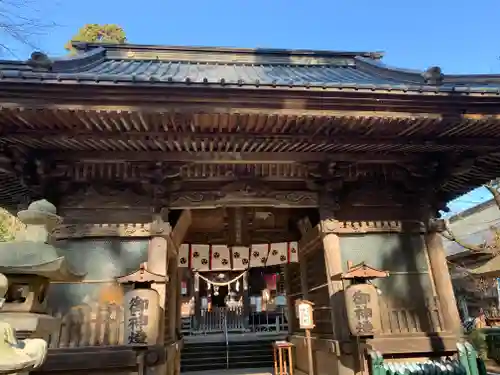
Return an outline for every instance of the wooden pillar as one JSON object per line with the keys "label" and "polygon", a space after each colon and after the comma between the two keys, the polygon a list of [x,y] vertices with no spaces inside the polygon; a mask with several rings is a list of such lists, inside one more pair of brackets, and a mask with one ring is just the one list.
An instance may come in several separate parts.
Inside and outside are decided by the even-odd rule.
{"label": "wooden pillar", "polygon": [[[153,234],[150,241],[148,249],[147,267],[148,271],[156,274],[168,276],[169,260],[169,237],[171,233],[171,228],[168,222],[162,221],[162,214],[154,214],[152,222],[151,230]],[[166,332],[165,319],[168,306],[166,299],[167,283],[154,283],[151,287],[159,293],[160,299],[160,317],[158,339],[158,344],[163,344],[167,342],[169,338]],[[164,364],[153,369],[151,374],[171,374],[168,370],[168,364]]]}
{"label": "wooden pillar", "polygon": [[445,330],[453,333],[460,334],[462,330],[462,326],[454,293],[450,274],[441,235],[438,230],[438,225],[430,225],[428,231],[425,235],[425,241],[427,248],[427,252],[433,281],[439,304]]}
{"label": "wooden pillar", "polygon": [[183,297],[181,291],[182,293],[182,283],[185,279],[185,269],[178,267],[177,288],[178,301],[177,308],[177,328],[178,334],[180,334],[182,329],[182,305]]}
{"label": "wooden pillar", "polygon": [[[177,267],[177,297],[176,320],[176,338],[181,340],[182,336],[181,332],[182,328],[182,297],[181,290],[183,277],[184,273],[184,269]],[[181,369],[181,352],[179,347],[176,357],[175,362],[175,366],[174,375],[180,375]]]}
{"label": "wooden pillar", "polygon": [[332,281],[331,277],[342,272],[342,258],[340,246],[340,240],[336,230],[337,228],[337,222],[335,219],[335,211],[336,207],[331,201],[323,199],[321,203],[320,216],[320,233],[322,240],[324,251],[325,263],[328,286],[328,292],[330,297],[330,301],[333,330],[333,338],[339,340],[344,340],[349,338],[349,333],[347,330],[346,317],[344,305],[343,286],[341,281]]}
{"label": "wooden pillar", "polygon": [[200,280],[199,276],[196,272],[194,275],[194,299],[195,305],[194,303],[195,314],[194,323],[195,329],[199,329],[200,325],[201,317],[201,307],[200,292],[199,294],[200,288]]}
{"label": "wooden pillar", "polygon": [[167,301],[168,305],[168,312],[169,320],[168,334],[171,341],[176,341],[177,339],[176,328],[177,330],[177,307],[180,302],[178,287],[178,266],[176,262],[176,257],[171,257],[169,261],[169,277],[168,292],[169,300]]}
{"label": "wooden pillar", "polygon": [[243,288],[243,308],[244,326],[245,330],[249,330],[250,312],[250,300],[249,296],[248,277],[248,272],[243,276],[242,280]]}
{"label": "wooden pillar", "polygon": [[301,288],[302,298],[307,300],[308,298],[308,294],[307,271],[307,265],[305,257],[301,255],[300,246],[300,242],[299,245],[298,254],[299,258],[300,276]]}
{"label": "wooden pillar", "polygon": [[[156,215],[153,217],[152,228],[152,233],[154,233],[150,241],[148,249],[147,268],[150,272],[161,275],[167,275],[168,267],[168,237],[171,231],[170,225],[162,220],[161,215]],[[165,312],[167,307],[165,298],[166,296],[166,283],[156,283],[152,285],[152,289],[154,289],[158,292],[160,297],[161,319],[159,326],[160,330],[158,337],[158,343],[162,343],[166,340],[165,333]]]}
{"label": "wooden pillar", "polygon": [[175,226],[172,231],[171,240],[172,251],[169,252],[171,266],[169,268],[170,272],[169,295],[169,335],[171,340],[176,342],[175,355],[174,363],[172,365],[172,373],[175,375],[180,375],[180,350],[183,344],[179,342],[179,334],[181,327],[181,309],[182,305],[181,290],[181,271],[178,266],[178,250],[183,243],[192,221],[191,210],[184,210],[177,221]]}
{"label": "wooden pillar", "polygon": [[285,289],[287,305],[287,313],[286,315],[288,323],[288,332],[291,336],[296,329],[295,324],[295,307],[290,296],[291,296],[290,273],[290,264],[286,264],[284,267]]}

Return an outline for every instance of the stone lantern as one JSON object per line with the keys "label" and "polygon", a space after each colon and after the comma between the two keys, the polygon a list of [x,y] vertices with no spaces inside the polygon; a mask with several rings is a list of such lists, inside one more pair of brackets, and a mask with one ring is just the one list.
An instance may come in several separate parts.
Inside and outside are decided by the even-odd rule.
{"label": "stone lantern", "polygon": [[[17,340],[13,327],[4,321],[0,321],[0,374],[17,374],[22,373],[26,374],[31,370],[38,368],[43,364],[47,356],[48,348],[47,342],[39,338],[21,340]],[[8,287],[8,281],[4,274],[0,274],[0,299],[2,306],[5,300],[3,297],[7,293]]]}
{"label": "stone lantern", "polygon": [[48,235],[62,220],[56,213],[56,207],[44,199],[30,204],[27,210],[18,212],[18,217],[26,226],[26,235],[23,240],[0,243],[0,273],[6,274],[8,281],[8,288],[3,306],[0,312],[0,321],[10,324],[18,332],[17,336],[48,339],[50,334],[59,329],[60,320],[47,314],[47,291],[50,281],[80,281],[84,275],[79,274],[72,269],[65,257],[59,256],[56,248],[47,243]]}

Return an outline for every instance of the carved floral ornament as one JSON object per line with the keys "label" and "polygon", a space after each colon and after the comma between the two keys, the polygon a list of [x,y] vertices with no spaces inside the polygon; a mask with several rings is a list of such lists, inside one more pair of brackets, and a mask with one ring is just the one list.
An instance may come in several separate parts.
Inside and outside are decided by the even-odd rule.
{"label": "carved floral ornament", "polygon": [[109,237],[130,237],[149,238],[149,237],[161,234],[168,233],[169,227],[168,223],[156,224],[146,223],[148,224],[78,224],[60,225],[52,231],[51,235],[54,239],[58,240],[76,238]]}
{"label": "carved floral ornament", "polygon": [[262,189],[255,189],[250,186],[245,186],[240,190],[232,191],[228,190],[212,191],[200,191],[184,193],[177,192],[171,194],[171,198],[169,204],[171,208],[195,208],[211,206],[240,206],[244,205],[251,206],[275,206],[304,207],[317,207],[318,201],[316,192],[300,191],[278,191]]}
{"label": "carved floral ornament", "polygon": [[426,226],[424,222],[418,221],[399,221],[401,220],[393,221],[342,221],[331,219],[321,220],[321,228],[324,233],[351,234],[366,233],[399,233],[403,232],[418,233],[424,233],[439,230],[439,226],[436,224],[440,220],[430,222]]}

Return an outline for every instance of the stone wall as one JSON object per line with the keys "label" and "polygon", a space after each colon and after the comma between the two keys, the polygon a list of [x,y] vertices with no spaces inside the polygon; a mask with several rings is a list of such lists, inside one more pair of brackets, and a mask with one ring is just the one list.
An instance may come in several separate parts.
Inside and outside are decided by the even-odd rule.
{"label": "stone wall", "polygon": [[73,307],[86,304],[102,304],[111,303],[122,304],[123,290],[114,280],[115,277],[124,275],[136,270],[142,262],[147,262],[147,255],[148,239],[140,239],[128,240],[117,237],[112,238],[86,239],[58,241],[56,245],[61,256],[65,256],[71,263],[77,267],[77,271],[86,273],[85,277],[81,283],[52,283],[49,289],[48,302],[51,311],[64,314]]}

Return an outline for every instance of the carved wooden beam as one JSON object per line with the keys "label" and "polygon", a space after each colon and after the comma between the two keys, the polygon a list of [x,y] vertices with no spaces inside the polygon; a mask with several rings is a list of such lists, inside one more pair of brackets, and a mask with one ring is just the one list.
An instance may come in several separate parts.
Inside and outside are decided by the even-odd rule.
{"label": "carved wooden beam", "polygon": [[417,221],[350,221],[328,220],[323,221],[322,231],[325,233],[350,234],[373,233],[425,233],[427,230],[426,226],[423,222]]}
{"label": "carved wooden beam", "polygon": [[317,207],[318,203],[317,194],[309,191],[290,191],[264,190],[230,191],[226,192],[222,191],[213,190],[209,191],[176,192],[171,194],[169,204],[171,208],[181,209],[198,208],[237,207],[263,207],[267,206],[274,207],[294,207],[298,208]]}
{"label": "carved wooden beam", "polygon": [[148,132],[128,131],[124,133],[115,131],[83,132],[52,130],[42,129],[44,130],[28,130],[18,131],[2,136],[3,141],[20,142],[36,138],[38,142],[63,142],[69,139],[73,141],[86,141],[93,138],[126,142],[130,140],[148,142],[153,139],[164,142],[182,142],[186,141],[195,142],[203,141],[208,142],[223,141],[229,143],[243,144],[245,141],[262,142],[274,141],[324,145],[341,145],[345,144],[354,145],[418,146],[424,146],[429,151],[439,150],[452,146],[462,149],[479,149],[483,148],[494,149],[498,148],[498,140],[491,137],[477,137],[473,138],[467,137],[429,137],[425,138],[412,136],[391,137],[385,136],[348,136],[342,135],[328,136],[303,133],[299,134],[253,133],[195,132]]}
{"label": "carved wooden beam", "polygon": [[156,235],[158,228],[152,228],[151,224],[70,224],[66,225],[61,225],[55,228],[51,235],[53,239],[57,240],[83,238],[108,237],[124,237],[147,238]]}
{"label": "carved wooden beam", "polygon": [[49,154],[51,159],[58,161],[76,162],[80,161],[101,163],[106,162],[143,162],[150,161],[199,163],[208,164],[288,164],[310,162],[341,161],[369,163],[375,164],[387,162],[413,162],[421,160],[417,155],[409,155],[401,153],[339,153],[317,152],[174,152],[152,151],[145,152],[137,151],[124,152],[114,151],[105,152],[67,151],[57,151]]}

